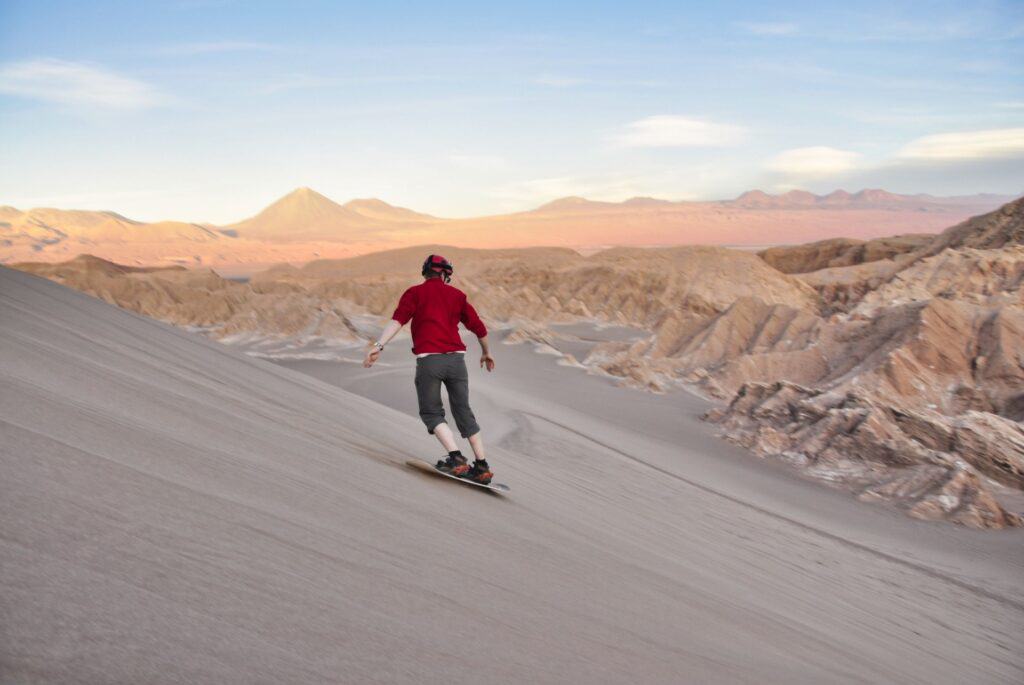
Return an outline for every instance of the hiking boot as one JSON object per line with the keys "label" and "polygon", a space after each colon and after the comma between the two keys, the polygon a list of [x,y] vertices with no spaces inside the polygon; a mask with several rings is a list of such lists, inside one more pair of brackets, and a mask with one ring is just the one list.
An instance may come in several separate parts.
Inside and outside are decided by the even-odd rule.
{"label": "hiking boot", "polygon": [[438,461],[435,468],[444,473],[459,477],[465,476],[470,470],[470,466],[464,456],[460,454],[451,455]]}
{"label": "hiking boot", "polygon": [[485,460],[475,460],[472,466],[462,477],[473,482],[485,485],[490,484],[493,474]]}

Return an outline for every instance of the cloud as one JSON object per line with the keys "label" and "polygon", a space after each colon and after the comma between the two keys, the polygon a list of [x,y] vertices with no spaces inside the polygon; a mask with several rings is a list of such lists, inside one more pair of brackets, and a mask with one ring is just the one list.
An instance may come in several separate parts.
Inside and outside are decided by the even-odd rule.
{"label": "cloud", "polygon": [[195,55],[217,53],[240,52],[267,52],[280,50],[280,46],[266,43],[243,41],[217,41],[209,42],[192,43],[167,46],[158,50],[159,54],[176,55]]}
{"label": "cloud", "polygon": [[86,64],[53,59],[38,59],[7,64],[0,67],[0,93],[57,103],[115,109],[142,109],[167,103],[170,99],[154,87],[144,82]]}
{"label": "cloud", "polygon": [[897,153],[897,158],[905,160],[955,160],[1012,157],[1024,155],[1024,128],[1012,128],[937,134],[922,137],[910,142]]}
{"label": "cloud", "polygon": [[770,36],[776,36],[793,35],[799,30],[796,24],[785,22],[771,22],[751,23],[745,22],[738,24],[740,28],[747,32],[755,35]]}
{"label": "cloud", "polygon": [[769,161],[768,168],[774,171],[797,177],[807,177],[828,176],[848,172],[856,167],[862,155],[858,153],[825,146],[813,146],[788,150],[777,155]]}
{"label": "cloud", "polygon": [[626,125],[624,131],[613,137],[613,142],[623,147],[716,147],[736,145],[745,138],[746,131],[743,127],[672,115],[657,115],[638,120]]}

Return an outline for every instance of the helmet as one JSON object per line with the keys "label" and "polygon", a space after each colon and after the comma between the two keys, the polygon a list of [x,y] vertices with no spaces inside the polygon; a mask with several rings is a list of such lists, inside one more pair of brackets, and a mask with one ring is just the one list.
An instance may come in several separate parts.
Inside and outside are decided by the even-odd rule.
{"label": "helmet", "polygon": [[442,277],[445,283],[449,282],[453,271],[453,267],[451,263],[441,255],[430,254],[425,260],[422,267],[422,276],[429,277],[438,274]]}

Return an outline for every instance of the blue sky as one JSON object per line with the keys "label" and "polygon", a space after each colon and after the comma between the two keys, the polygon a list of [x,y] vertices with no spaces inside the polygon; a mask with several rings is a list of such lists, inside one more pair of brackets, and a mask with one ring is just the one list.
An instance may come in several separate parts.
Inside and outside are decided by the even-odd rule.
{"label": "blue sky", "polygon": [[798,187],[820,192],[867,187],[940,194],[1024,193],[1024,2],[694,3],[605,2],[429,3],[246,2],[186,0],[174,2],[39,2],[0,0],[0,204],[112,209],[145,220],[170,218],[227,223],[244,217],[297,186],[310,186],[338,200],[372,196],[442,216],[463,216],[525,209],[566,194],[617,200],[639,195],[679,199],[720,199],[757,187],[773,192]]}

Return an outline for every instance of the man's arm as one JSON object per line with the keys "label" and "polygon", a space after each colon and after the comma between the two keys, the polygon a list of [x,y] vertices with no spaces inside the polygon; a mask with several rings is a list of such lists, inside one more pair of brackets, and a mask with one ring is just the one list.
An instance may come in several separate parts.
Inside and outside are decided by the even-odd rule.
{"label": "man's arm", "polygon": [[481,347],[481,367],[486,368],[489,373],[495,368],[495,362],[490,353],[488,339],[488,332],[486,327],[478,315],[474,307],[466,300],[464,302],[461,314],[461,320],[464,325],[477,336]]}
{"label": "man's arm", "polygon": [[408,289],[402,296],[391,319],[385,327],[377,341],[369,343],[363,363],[364,367],[369,368],[377,361],[384,347],[399,331],[412,316],[415,309],[415,298],[412,289]]}
{"label": "man's arm", "polygon": [[481,348],[481,367],[486,368],[488,372],[492,372],[495,367],[495,362],[493,358],[490,354],[489,348],[488,337],[485,335],[484,337],[478,338]]}
{"label": "man's arm", "polygon": [[381,333],[381,337],[367,346],[367,355],[362,360],[362,365],[368,369],[373,366],[384,350],[384,345],[388,344],[392,338],[396,336],[401,329],[401,325],[392,318],[387,324]]}
{"label": "man's arm", "polygon": [[400,330],[403,326],[398,320],[391,319],[382,332],[378,340],[381,346],[388,344]]}
{"label": "man's arm", "polygon": [[404,326],[395,319],[391,319],[385,327],[377,341],[369,343],[367,349],[364,359],[363,366],[367,368],[371,367],[378,359],[384,347],[399,331]]}

